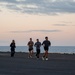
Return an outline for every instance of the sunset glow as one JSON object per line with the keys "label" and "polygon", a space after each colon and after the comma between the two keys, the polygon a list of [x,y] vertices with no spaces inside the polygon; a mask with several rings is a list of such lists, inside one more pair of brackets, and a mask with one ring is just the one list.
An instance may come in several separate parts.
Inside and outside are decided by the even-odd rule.
{"label": "sunset glow", "polygon": [[[33,38],[34,43],[38,37],[38,40],[39,38],[41,42],[43,41],[45,36],[48,36],[50,41],[52,42],[52,46],[75,46],[75,9],[74,11],[75,7],[75,1],[73,0],[61,0],[63,1],[59,0],[59,1],[58,3],[58,0],[40,0],[40,3],[39,0],[36,0],[36,3],[35,0],[15,0],[11,1],[7,0],[8,1],[4,0],[0,0],[0,45],[9,45],[12,39],[14,39],[16,41],[16,45],[27,45],[27,43],[29,40],[29,38]],[[51,6],[49,4],[50,2]],[[57,4],[59,3],[59,5]]]}

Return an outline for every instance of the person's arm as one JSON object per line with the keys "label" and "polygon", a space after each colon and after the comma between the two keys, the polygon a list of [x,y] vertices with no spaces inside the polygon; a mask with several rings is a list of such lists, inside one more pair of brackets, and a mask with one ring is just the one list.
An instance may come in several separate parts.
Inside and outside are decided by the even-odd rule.
{"label": "person's arm", "polygon": [[12,44],[12,42],[10,45],[11,48]]}
{"label": "person's arm", "polygon": [[30,42],[29,41],[27,45],[29,46]]}
{"label": "person's arm", "polygon": [[36,48],[36,43],[34,45]]}
{"label": "person's arm", "polygon": [[16,45],[15,43],[15,47],[16,49]]}
{"label": "person's arm", "polygon": [[49,46],[51,46],[51,42],[49,40]]}
{"label": "person's arm", "polygon": [[44,43],[44,40],[43,43],[41,45],[45,44]]}
{"label": "person's arm", "polygon": [[45,41],[43,41],[42,45],[45,46]]}
{"label": "person's arm", "polygon": [[33,41],[33,45],[34,47],[34,43]]}
{"label": "person's arm", "polygon": [[40,41],[40,48],[42,44],[41,43]]}

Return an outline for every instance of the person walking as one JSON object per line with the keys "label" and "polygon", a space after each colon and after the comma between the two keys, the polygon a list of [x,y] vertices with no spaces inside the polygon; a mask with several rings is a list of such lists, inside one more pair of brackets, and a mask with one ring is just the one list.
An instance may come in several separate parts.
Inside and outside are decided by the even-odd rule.
{"label": "person walking", "polygon": [[11,51],[11,57],[14,57],[16,45],[15,44],[15,40],[12,40],[11,45],[10,43]]}
{"label": "person walking", "polygon": [[39,39],[35,40],[37,41],[34,46],[36,47],[36,57],[39,58],[40,51],[41,43],[40,41],[39,43]]}
{"label": "person walking", "polygon": [[51,46],[51,43],[48,39],[48,37],[45,37],[45,41],[43,41],[42,45],[43,45],[45,52],[42,58],[44,60],[48,60],[48,54],[49,46]]}
{"label": "person walking", "polygon": [[33,53],[33,49],[34,41],[33,43],[32,38],[30,38],[30,40],[27,45],[28,45],[29,49],[29,51],[28,58],[32,58]]}

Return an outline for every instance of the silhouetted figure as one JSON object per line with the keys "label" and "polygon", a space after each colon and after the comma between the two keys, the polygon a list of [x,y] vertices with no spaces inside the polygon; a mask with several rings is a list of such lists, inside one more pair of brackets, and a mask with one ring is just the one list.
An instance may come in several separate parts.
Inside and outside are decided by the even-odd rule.
{"label": "silhouetted figure", "polygon": [[28,58],[32,58],[33,53],[33,49],[34,41],[33,43],[32,38],[30,38],[30,41],[28,43],[29,51]]}
{"label": "silhouetted figure", "polygon": [[42,58],[44,61],[45,59],[48,60],[48,54],[49,46],[51,46],[51,43],[48,39],[48,37],[45,37],[46,40],[45,41],[44,40],[42,44],[44,47],[45,52],[43,57]]}
{"label": "silhouetted figure", "polygon": [[38,59],[39,57],[41,44],[41,41],[40,43],[38,38],[37,41],[34,46],[36,47],[36,55]]}
{"label": "silhouetted figure", "polygon": [[11,45],[10,43],[11,51],[11,57],[14,57],[16,45],[15,44],[15,40],[12,40]]}

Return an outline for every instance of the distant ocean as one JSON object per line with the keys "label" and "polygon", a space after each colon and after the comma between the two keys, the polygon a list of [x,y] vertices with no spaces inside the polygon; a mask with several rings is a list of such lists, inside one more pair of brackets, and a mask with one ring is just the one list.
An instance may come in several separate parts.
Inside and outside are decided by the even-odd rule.
{"label": "distant ocean", "polygon": [[[75,46],[51,46],[49,49],[49,53],[62,53],[75,54]],[[15,50],[17,52],[28,52],[28,47],[26,46],[17,46]],[[10,52],[10,47],[8,46],[0,46],[0,52]],[[45,52],[44,51],[43,47],[41,47],[41,53]],[[36,52],[36,48],[34,46],[34,52]]]}

